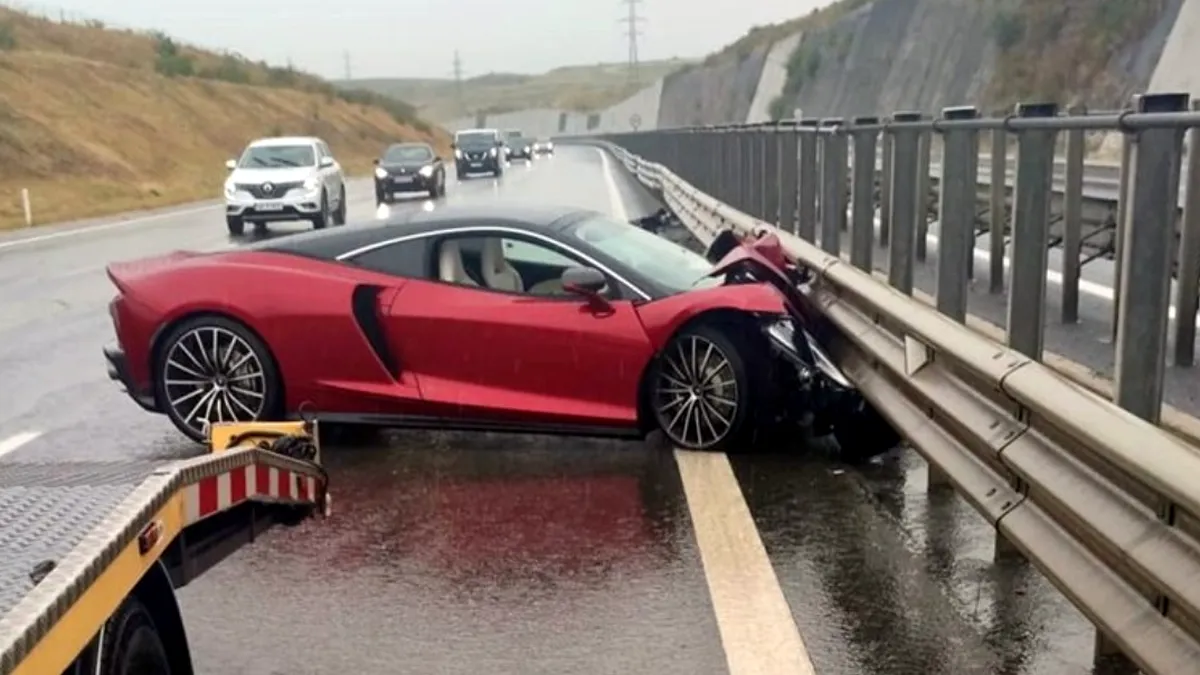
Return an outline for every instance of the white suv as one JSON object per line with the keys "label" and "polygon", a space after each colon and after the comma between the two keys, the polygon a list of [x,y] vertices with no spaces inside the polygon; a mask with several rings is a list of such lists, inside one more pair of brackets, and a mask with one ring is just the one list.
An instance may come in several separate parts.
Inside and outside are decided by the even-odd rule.
{"label": "white suv", "polygon": [[275,137],[255,140],[247,146],[239,159],[227,161],[226,166],[231,172],[224,185],[227,227],[232,235],[242,235],[247,221],[260,231],[264,230],[269,222],[305,220],[311,221],[316,229],[345,223],[346,209],[345,180],[342,169],[323,140],[313,137]]}

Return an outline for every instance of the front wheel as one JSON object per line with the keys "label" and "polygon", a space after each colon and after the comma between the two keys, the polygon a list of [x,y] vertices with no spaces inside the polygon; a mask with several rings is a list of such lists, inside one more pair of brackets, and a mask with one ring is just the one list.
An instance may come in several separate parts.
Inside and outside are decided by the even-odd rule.
{"label": "front wheel", "polygon": [[228,232],[233,236],[240,236],[244,234],[245,226],[244,220],[240,217],[228,216],[226,219]]}
{"label": "front wheel", "polygon": [[172,671],[165,647],[150,613],[141,602],[131,597],[124,602],[106,625],[101,647],[99,672],[135,675],[171,675]]}
{"label": "front wheel", "polygon": [[674,445],[690,450],[726,451],[750,442],[754,436],[759,415],[755,410],[770,402],[762,399],[764,388],[760,387],[752,355],[756,350],[739,347],[744,339],[733,330],[710,325],[698,325],[684,330],[672,340],[659,356],[650,374],[649,397],[657,425]]}
{"label": "front wheel", "polygon": [[861,462],[885,453],[899,445],[903,439],[887,419],[869,402],[860,397],[854,406],[834,423],[833,435],[838,444],[841,458],[849,462]]}
{"label": "front wheel", "polygon": [[200,316],[180,323],[166,335],[155,360],[156,397],[160,408],[178,429],[194,440],[203,442],[207,439],[209,424],[219,422],[250,422],[277,418],[283,405],[282,390],[278,368],[268,348],[255,334],[238,322],[219,316]]}
{"label": "front wheel", "polygon": [[330,207],[328,195],[323,191],[320,204],[320,210],[317,215],[313,216],[312,223],[315,229],[323,229],[327,227],[333,219]]}

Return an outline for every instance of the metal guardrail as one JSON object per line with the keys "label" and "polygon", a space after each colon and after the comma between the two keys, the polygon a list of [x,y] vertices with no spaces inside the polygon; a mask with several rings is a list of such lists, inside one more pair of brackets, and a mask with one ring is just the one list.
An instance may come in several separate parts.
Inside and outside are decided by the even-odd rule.
{"label": "metal guardrail", "polygon": [[[705,242],[727,227],[747,235],[767,229],[779,235],[792,259],[816,272],[812,296],[839,337],[828,346],[850,378],[928,461],[931,487],[951,483],[997,530],[997,555],[1016,551],[1030,560],[1096,625],[1098,657],[1123,657],[1147,673],[1194,673],[1200,660],[1200,447],[1158,427],[1174,234],[1184,129],[1200,126],[1200,113],[1188,113],[1186,95],[1140,96],[1135,112],[1118,116],[1058,117],[1052,106],[1020,106],[1018,117],[982,120],[972,108],[948,109],[938,121],[917,121],[898,114],[887,124],[863,117],[850,124],[796,123],[619,134],[578,140],[605,145],[643,184],[659,192],[688,228]],[[1130,137],[1129,182],[1120,255],[1130,273],[1121,286],[1115,403],[1088,391],[1041,362],[1047,239],[1056,133],[1067,130],[1066,202],[1068,235],[1081,203],[1082,147],[1074,130],[1118,127]],[[1002,345],[964,326],[977,185],[979,132],[1003,127],[1018,137],[1007,345]],[[941,133],[943,145],[936,308],[913,298],[920,132]],[[890,137],[889,260],[886,284],[873,271],[875,164],[865,161],[848,176],[847,150],[873,157],[880,132]],[[1200,277],[1200,204],[1200,198],[1187,200],[1183,216],[1180,270]],[[1182,307],[1194,317],[1196,287],[1179,291]],[[1189,163],[1200,156],[1193,130]],[[849,250],[841,250],[842,230],[849,231]]]}

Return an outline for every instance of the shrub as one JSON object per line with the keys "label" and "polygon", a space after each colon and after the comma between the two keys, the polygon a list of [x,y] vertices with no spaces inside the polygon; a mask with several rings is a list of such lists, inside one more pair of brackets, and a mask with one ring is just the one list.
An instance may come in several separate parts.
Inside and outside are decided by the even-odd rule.
{"label": "shrub", "polygon": [[1024,17],[1016,13],[1001,11],[994,16],[991,23],[991,34],[997,46],[1001,51],[1006,52],[1019,44],[1025,36],[1026,27]]}
{"label": "shrub", "polygon": [[169,37],[161,33],[155,33],[156,45],[155,71],[167,77],[192,76],[195,70],[193,60],[181,53],[177,44]]}
{"label": "shrub", "polygon": [[7,51],[15,49],[17,45],[17,41],[11,22],[4,22],[0,24],[0,50]]}

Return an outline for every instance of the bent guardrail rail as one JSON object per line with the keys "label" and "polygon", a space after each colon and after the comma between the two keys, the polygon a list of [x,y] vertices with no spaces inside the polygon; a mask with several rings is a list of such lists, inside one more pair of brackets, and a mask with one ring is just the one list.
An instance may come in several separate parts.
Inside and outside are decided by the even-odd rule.
{"label": "bent guardrail rail", "polygon": [[[1007,346],[964,326],[970,227],[976,209],[978,131],[991,125],[968,109],[947,110],[940,125],[946,180],[939,191],[942,223],[936,308],[911,297],[916,221],[916,172],[894,171],[893,189],[913,196],[891,200],[892,235],[887,283],[872,269],[874,162],[855,167],[848,217],[844,201],[846,139],[854,138],[856,152],[872,157],[877,133],[894,134],[893,165],[906,167],[920,127],[855,120],[856,136],[828,128],[789,125],[758,171],[737,155],[736,135],[724,130],[654,131],[586,139],[607,148],[646,186],[658,192],[694,235],[706,242],[726,227],[746,236],[767,229],[779,235],[789,256],[816,272],[812,295],[838,336],[828,347],[848,376],[928,461],[931,487],[951,483],[997,530],[997,555],[1015,551],[1032,561],[1098,628],[1098,655],[1122,654],[1148,673],[1188,673],[1200,662],[1200,445],[1159,428],[1171,255],[1183,129],[1200,126],[1200,114],[1185,112],[1186,96],[1162,95],[1140,98],[1137,112],[1117,119],[1067,119],[1048,115],[1046,106],[1022,106],[1020,117],[1003,121],[1020,137],[1013,223],[1011,296]],[[1040,361],[1047,236],[1056,125],[1078,130],[1084,124],[1119,124],[1132,138],[1128,219],[1138,236],[1125,236],[1121,253],[1130,268],[1142,271],[1125,279],[1117,336],[1118,365],[1115,403],[1088,391]],[[1199,259],[1196,204],[1189,200],[1183,219],[1183,254]],[[775,191],[751,184],[776,176]],[[850,230],[848,251],[840,246],[842,228]],[[761,209],[756,215],[733,204],[733,200]],[[810,156],[824,157],[819,175]],[[1068,184],[1082,176],[1068,168]],[[1196,271],[1195,259],[1180,267]]]}

